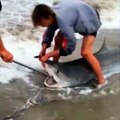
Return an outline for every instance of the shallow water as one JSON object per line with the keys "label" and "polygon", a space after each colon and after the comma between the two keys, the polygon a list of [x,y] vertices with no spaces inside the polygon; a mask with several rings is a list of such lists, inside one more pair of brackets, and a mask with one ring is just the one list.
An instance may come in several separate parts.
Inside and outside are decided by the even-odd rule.
{"label": "shallow water", "polygon": [[43,106],[38,106],[31,108],[27,111],[26,110],[25,115],[22,116],[18,119],[16,120],[81,120],[79,119],[86,120],[119,120],[120,118],[119,112],[120,108],[119,103],[120,96],[118,95],[107,95],[107,96],[100,98],[95,98],[92,100],[80,101],[76,103],[61,101],[55,103],[51,103]]}
{"label": "shallow water", "polygon": [[[112,75],[109,79],[109,84],[101,89],[87,95],[80,95],[72,93],[68,95],[66,91],[54,91],[43,89],[41,93],[40,92],[37,99],[38,103],[36,106],[35,104],[24,111],[23,112],[19,112],[17,114],[13,114],[14,118],[14,120],[81,120],[79,119],[86,120],[119,120],[120,118],[119,112],[120,108],[119,104],[120,96],[120,74]],[[12,88],[14,90],[8,93],[9,89],[2,89],[4,92],[4,94],[0,93],[2,99],[0,104],[1,108],[2,108],[0,112],[1,118],[4,118],[6,115],[14,113],[17,108],[18,111],[26,104],[25,102],[28,98],[34,96],[38,93],[38,89],[36,87],[36,90],[31,88],[31,89],[19,82],[16,84],[14,81]],[[41,96],[50,100],[45,103],[41,100]],[[21,84],[22,85],[22,89],[17,90],[20,86],[18,88],[18,84],[20,85]],[[58,95],[59,92],[59,97]],[[52,100],[57,100],[55,101]]]}
{"label": "shallow water", "polygon": [[[107,86],[103,87],[102,89],[86,95],[82,95],[71,93],[69,89],[65,90],[53,90],[43,89],[43,82],[45,78],[42,74],[38,75],[36,72],[31,73],[27,70],[19,66],[11,64],[11,65],[8,64],[4,65],[0,63],[0,80],[0,97],[0,120],[2,120],[7,116],[11,116],[16,120],[120,120],[120,113],[119,115],[120,108],[119,104],[120,98],[120,74],[116,74],[109,78],[109,82]],[[17,60],[25,64],[37,68],[35,69],[40,69],[39,62],[32,59],[33,56],[38,54],[40,48],[39,41],[41,38],[43,31],[34,30],[31,26],[32,26],[30,17],[33,6],[41,2],[51,4],[52,0],[36,0],[38,1],[30,0],[5,0],[2,1],[3,5],[3,9],[0,15],[0,34],[2,33],[4,37],[3,38],[5,44],[8,49],[13,53]],[[94,51],[98,51],[100,48],[106,36],[107,46],[111,49],[116,47],[120,47],[120,26],[119,22],[120,18],[119,11],[119,4],[120,0],[100,0],[96,1],[90,0],[85,0],[99,8],[102,22],[103,24],[102,29],[98,35],[95,44]],[[72,56],[61,58],[62,61],[66,61],[78,58],[78,54],[80,53],[80,47],[82,40],[78,40],[77,49]],[[84,90],[83,93],[87,93]],[[108,29],[104,29],[103,28],[110,28]],[[35,103],[39,103],[36,105]],[[111,28],[118,28],[116,29]]]}
{"label": "shallow water", "polygon": [[[3,120],[6,116],[11,115],[13,115],[14,119],[15,120],[81,120],[119,120],[120,118],[119,112],[120,110],[119,102],[120,100],[120,74],[112,75],[109,79],[108,85],[104,87],[101,89],[89,94],[85,95],[81,95],[73,93],[67,90],[54,90],[42,89],[43,87],[43,82],[45,78],[45,76],[33,72],[28,75],[30,81],[27,83],[23,80],[18,78],[13,80],[13,79],[8,83],[5,84],[1,83],[0,86],[0,119]],[[96,44],[99,48],[101,43],[102,44],[104,38],[107,37],[107,41],[106,42],[109,48],[112,49],[116,47],[120,47],[120,40],[119,42],[120,35],[120,31],[118,30],[102,30],[98,36],[98,41]],[[19,110],[24,107],[23,111],[19,112]],[[30,97],[31,98],[31,102],[27,101]],[[14,114],[16,110],[18,113]],[[19,70],[24,70],[23,68]],[[35,104],[36,102],[37,100],[37,105]]]}

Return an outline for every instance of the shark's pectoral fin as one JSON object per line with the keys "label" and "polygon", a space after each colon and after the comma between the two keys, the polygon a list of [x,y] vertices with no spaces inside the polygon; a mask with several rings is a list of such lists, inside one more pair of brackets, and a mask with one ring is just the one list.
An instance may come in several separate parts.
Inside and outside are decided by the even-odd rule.
{"label": "shark's pectoral fin", "polygon": [[93,89],[96,89],[99,84],[97,79],[91,79],[91,80],[85,83],[84,86],[88,86]]}

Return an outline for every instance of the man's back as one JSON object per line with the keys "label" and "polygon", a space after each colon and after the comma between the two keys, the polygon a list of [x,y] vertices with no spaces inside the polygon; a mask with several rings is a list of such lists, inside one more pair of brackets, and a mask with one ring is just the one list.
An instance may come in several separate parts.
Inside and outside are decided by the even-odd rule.
{"label": "man's back", "polygon": [[100,20],[99,19],[97,14],[96,13],[95,9],[90,6],[79,0],[63,0],[61,1],[57,4],[53,6],[54,12],[55,10],[56,15],[58,18],[58,26],[59,24],[59,19],[64,22],[65,22],[66,26],[67,25],[73,26],[75,32],[82,33],[89,33],[87,34],[94,32],[98,30],[101,24]]}

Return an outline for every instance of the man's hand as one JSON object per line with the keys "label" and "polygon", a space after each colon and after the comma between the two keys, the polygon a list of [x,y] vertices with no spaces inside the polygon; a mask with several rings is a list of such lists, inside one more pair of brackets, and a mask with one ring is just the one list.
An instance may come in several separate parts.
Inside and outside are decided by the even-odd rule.
{"label": "man's hand", "polygon": [[40,54],[39,55],[40,57],[45,56],[46,52],[45,50],[41,50]]}
{"label": "man's hand", "polygon": [[9,51],[8,52],[4,46],[3,42],[2,41],[0,37],[0,57],[1,57],[3,61],[8,62],[12,62],[13,60],[13,56]]}
{"label": "man's hand", "polygon": [[44,68],[45,66],[45,62],[48,61],[49,57],[49,55],[47,54],[44,56],[40,56],[42,57],[38,59],[41,61],[41,62]]}
{"label": "man's hand", "polygon": [[45,62],[48,61],[49,58],[52,57],[59,56],[59,50],[55,50],[55,51],[49,53],[44,56],[40,56],[39,59],[42,63],[43,67],[45,67]]}
{"label": "man's hand", "polygon": [[13,60],[13,56],[9,51],[5,50],[3,51],[2,52],[1,50],[0,55],[3,61],[8,62],[12,62]]}

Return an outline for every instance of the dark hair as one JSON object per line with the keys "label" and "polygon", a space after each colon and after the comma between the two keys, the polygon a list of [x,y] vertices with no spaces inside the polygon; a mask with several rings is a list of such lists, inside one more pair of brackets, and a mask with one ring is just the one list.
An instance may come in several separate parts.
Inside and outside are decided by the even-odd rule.
{"label": "dark hair", "polygon": [[54,13],[50,7],[44,4],[40,4],[36,6],[33,11],[32,16],[32,21],[35,27],[37,26],[41,19],[41,18],[48,19],[50,15],[54,16]]}
{"label": "dark hair", "polygon": [[0,12],[2,9],[2,5],[0,0]]}

